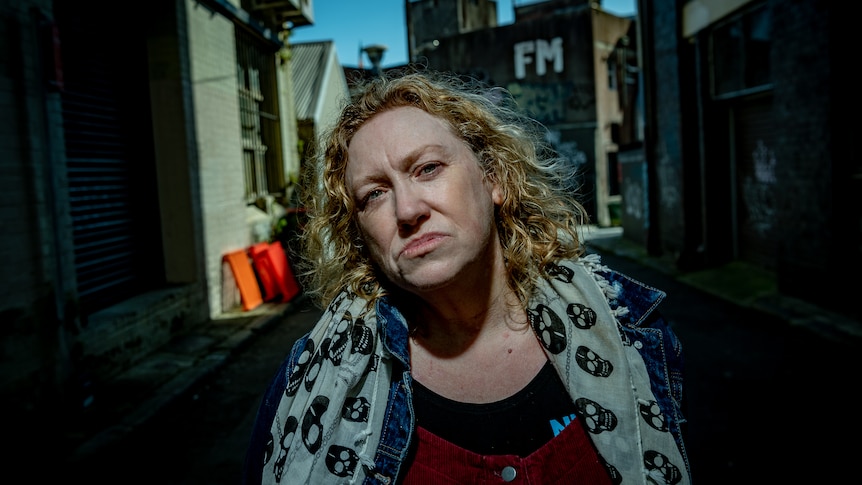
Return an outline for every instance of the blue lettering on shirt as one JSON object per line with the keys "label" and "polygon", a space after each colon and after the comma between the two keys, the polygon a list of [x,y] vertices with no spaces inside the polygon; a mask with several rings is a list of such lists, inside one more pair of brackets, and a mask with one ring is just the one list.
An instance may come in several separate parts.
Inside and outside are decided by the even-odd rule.
{"label": "blue lettering on shirt", "polygon": [[568,416],[562,417],[562,423],[556,419],[551,419],[550,423],[554,436],[556,436],[567,426],[576,419],[576,414],[573,413]]}

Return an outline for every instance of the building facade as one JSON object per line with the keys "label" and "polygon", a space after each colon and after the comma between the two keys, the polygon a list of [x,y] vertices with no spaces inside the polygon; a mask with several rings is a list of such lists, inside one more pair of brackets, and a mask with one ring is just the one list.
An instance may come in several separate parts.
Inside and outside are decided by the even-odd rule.
{"label": "building facade", "polygon": [[267,238],[270,226],[279,216],[299,168],[299,151],[287,50],[282,35],[286,25],[297,26],[311,22],[311,1],[176,0],[156,2],[135,10],[135,21],[115,20],[116,1],[0,0],[2,29],[0,84],[0,166],[3,172],[2,251],[8,263],[2,266],[3,351],[0,360],[3,411],[19,417],[23,428],[31,416],[45,426],[97,402],[98,382],[134,365],[139,358],[167,343],[172,337],[231,311],[239,305],[239,294],[223,259],[226,254]]}
{"label": "building facade", "polygon": [[860,313],[852,295],[855,285],[839,283],[840,275],[854,275],[862,266],[862,163],[855,153],[842,82],[849,78],[849,17],[836,3],[811,0],[691,0],[683,3],[663,0],[637,3],[642,35],[647,136],[644,151],[651,186],[647,244],[651,253],[674,256],[682,269],[714,267],[738,260],[774,273],[780,293],[858,317]]}
{"label": "building facade", "polygon": [[[637,78],[624,75],[627,69],[636,68],[636,57],[624,53],[637,52],[634,20],[615,16],[586,0],[554,0],[515,7],[515,21],[510,25],[496,26],[496,21],[466,23],[472,29],[442,28],[440,17],[431,6],[441,9],[447,4],[472,3],[453,0],[449,2],[409,2],[407,6],[412,58],[417,63],[474,77],[491,85],[504,87],[514,95],[519,108],[545,125],[552,144],[571,164],[573,181],[583,195],[583,202],[593,222],[601,226],[619,225],[620,193],[618,151],[621,133],[633,133],[629,126],[636,119],[623,117],[638,95]],[[447,36],[433,36],[434,28],[444,33],[458,32]],[[496,8],[496,2],[478,2],[480,6]],[[487,19],[486,10],[477,8],[480,19]],[[427,19],[432,26],[416,26]],[[412,48],[414,36],[418,48]]]}
{"label": "building facade", "polygon": [[313,149],[318,137],[335,122],[349,95],[349,88],[345,74],[337,55],[334,41],[311,42],[295,43],[290,46],[292,58],[293,80],[296,103],[296,116],[299,136],[302,147],[303,162],[313,154]]}

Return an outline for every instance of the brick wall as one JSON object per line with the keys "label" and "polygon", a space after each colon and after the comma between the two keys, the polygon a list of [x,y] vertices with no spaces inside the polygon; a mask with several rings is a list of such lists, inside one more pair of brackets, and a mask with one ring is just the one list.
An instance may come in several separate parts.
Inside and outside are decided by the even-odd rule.
{"label": "brick wall", "polygon": [[188,0],[191,77],[194,94],[194,117],[196,124],[198,167],[200,178],[206,275],[211,315],[222,313],[221,290],[223,255],[231,251],[250,246],[252,233],[246,226],[246,204],[244,199],[243,170],[243,156],[239,112],[235,52],[234,24],[220,16],[213,16],[201,9],[194,9],[194,0]]}

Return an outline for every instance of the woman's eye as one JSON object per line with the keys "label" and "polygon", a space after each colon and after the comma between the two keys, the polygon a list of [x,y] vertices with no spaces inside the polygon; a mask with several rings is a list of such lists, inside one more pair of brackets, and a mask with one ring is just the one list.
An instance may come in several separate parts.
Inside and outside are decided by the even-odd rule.
{"label": "woman's eye", "polygon": [[367,204],[383,195],[383,191],[379,189],[375,189],[370,191],[362,198],[361,203],[361,207],[364,208]]}
{"label": "woman's eye", "polygon": [[438,163],[427,163],[429,164],[422,165],[419,169],[418,171],[420,175],[426,175],[434,172],[439,168],[440,164]]}

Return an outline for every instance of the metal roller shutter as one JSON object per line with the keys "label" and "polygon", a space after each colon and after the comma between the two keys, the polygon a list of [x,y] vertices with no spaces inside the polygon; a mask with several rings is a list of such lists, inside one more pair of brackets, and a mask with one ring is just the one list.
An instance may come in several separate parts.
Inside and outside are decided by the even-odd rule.
{"label": "metal roller shutter", "polygon": [[151,288],[163,278],[160,229],[158,223],[147,74],[143,36],[129,31],[125,22],[123,30],[95,20],[100,17],[93,6],[85,7],[86,2],[67,12],[59,9],[55,12],[61,39],[64,85],[62,93],[62,111],[70,210],[74,235],[73,240],[79,302],[84,313],[95,311]]}

